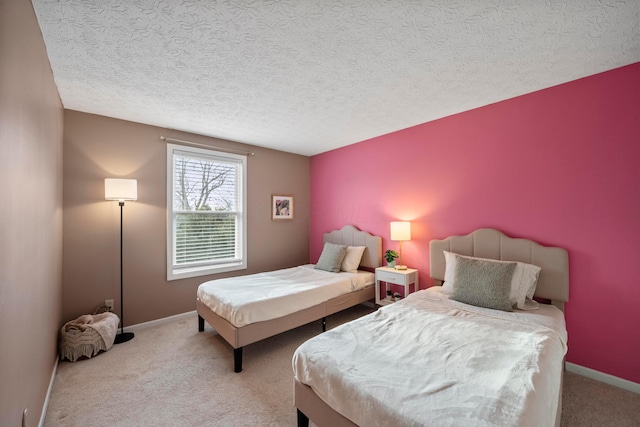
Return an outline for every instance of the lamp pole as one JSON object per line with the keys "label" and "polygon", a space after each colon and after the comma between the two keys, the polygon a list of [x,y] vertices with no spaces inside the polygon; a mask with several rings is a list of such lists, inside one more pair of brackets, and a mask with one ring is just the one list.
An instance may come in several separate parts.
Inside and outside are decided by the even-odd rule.
{"label": "lamp pole", "polygon": [[118,344],[126,342],[134,338],[134,333],[130,332],[124,333],[124,326],[123,283],[123,213],[124,201],[119,201],[120,211],[120,297],[120,301],[121,311],[120,315],[121,327],[121,333],[115,336],[114,344]]}

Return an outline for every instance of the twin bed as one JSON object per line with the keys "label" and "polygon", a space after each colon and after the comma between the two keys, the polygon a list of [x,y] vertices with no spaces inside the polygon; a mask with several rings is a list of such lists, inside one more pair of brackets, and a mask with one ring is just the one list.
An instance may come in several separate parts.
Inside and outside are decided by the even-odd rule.
{"label": "twin bed", "polygon": [[[383,307],[368,315],[325,332],[324,317],[373,298],[373,273],[369,272],[381,264],[381,238],[347,225],[341,230],[325,234],[325,248],[318,263],[322,263],[329,244],[365,248],[357,271],[353,265],[340,273],[320,270],[311,265],[281,271],[213,281],[199,286],[197,302],[199,329],[203,331],[205,319],[234,349],[234,371],[241,372],[243,346],[313,321],[323,319],[323,333],[302,344],[293,355],[294,394],[299,426],[307,426],[310,419],[318,426],[460,425],[489,426],[559,425],[561,407],[562,377],[567,338],[562,305],[568,300],[568,255],[565,249],[542,246],[527,239],[513,239],[493,229],[480,229],[466,236],[456,236],[430,242],[430,269],[436,286],[413,293],[401,301]],[[241,282],[253,292],[238,291]]]}
{"label": "twin bed", "polygon": [[243,347],[250,344],[322,318],[322,331],[326,328],[325,317],[374,298],[374,275],[371,271],[382,264],[382,239],[348,225],[339,230],[324,234],[324,244],[345,246],[349,248],[364,248],[359,261],[349,267],[349,271],[333,272],[317,269],[312,264],[288,269],[212,281],[204,283],[198,287],[196,303],[199,323],[199,331],[203,331],[205,319],[234,349],[234,372],[241,372]]}
{"label": "twin bed", "polygon": [[[561,407],[562,377],[567,336],[562,308],[568,297],[568,258],[565,249],[545,247],[526,239],[512,239],[496,230],[480,229],[466,236],[456,236],[430,242],[431,275],[437,286],[411,294],[402,300],[308,340],[297,349],[293,358],[295,405],[298,411],[298,426],[307,426],[310,418],[317,426],[421,426],[559,426]],[[471,281],[471,287],[488,286],[491,292],[468,296],[468,271],[476,272]],[[494,270],[510,270],[512,275],[494,274]],[[536,305],[533,296],[551,303]],[[469,300],[484,307],[459,301]],[[520,262],[493,262],[488,259]],[[491,283],[482,283],[489,276]],[[492,288],[494,282],[502,284]]]}

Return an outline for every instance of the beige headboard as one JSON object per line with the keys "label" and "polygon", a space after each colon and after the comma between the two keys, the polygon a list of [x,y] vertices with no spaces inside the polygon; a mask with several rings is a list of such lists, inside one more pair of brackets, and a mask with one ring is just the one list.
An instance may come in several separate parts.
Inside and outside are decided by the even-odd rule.
{"label": "beige headboard", "polygon": [[382,238],[360,230],[351,225],[345,225],[342,229],[329,232],[324,234],[324,243],[328,242],[336,244],[352,246],[366,246],[360,265],[361,267],[374,268],[380,267],[382,263]]}
{"label": "beige headboard", "polygon": [[430,245],[430,266],[431,276],[439,286],[444,279],[445,265],[443,250],[463,255],[510,261],[518,261],[536,265],[541,268],[535,295],[540,298],[551,300],[553,304],[562,309],[569,296],[569,276],[568,253],[565,249],[556,247],[546,247],[530,240],[518,238],[511,238],[496,229],[483,228],[475,231],[465,236],[452,236],[442,240],[431,240]]}

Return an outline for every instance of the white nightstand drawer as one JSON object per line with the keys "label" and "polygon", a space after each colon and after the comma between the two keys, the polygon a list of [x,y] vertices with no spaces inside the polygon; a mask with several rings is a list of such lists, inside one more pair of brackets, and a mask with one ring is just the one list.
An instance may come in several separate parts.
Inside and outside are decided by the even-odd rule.
{"label": "white nightstand drawer", "polygon": [[378,272],[377,277],[378,280],[386,282],[396,284],[403,285],[405,284],[405,280],[403,276],[397,274],[381,271],[383,272]]}
{"label": "white nightstand drawer", "polygon": [[[402,299],[403,298],[407,297],[411,291],[411,284],[413,284],[413,291],[417,292],[419,288],[418,283],[418,270],[409,268],[402,270],[397,270],[387,267],[379,267],[375,269],[375,301],[377,305],[384,305],[392,303],[394,301],[385,299],[387,293],[391,292],[389,284],[404,286],[404,294],[400,294]],[[383,292],[381,288],[381,282],[386,284]]]}

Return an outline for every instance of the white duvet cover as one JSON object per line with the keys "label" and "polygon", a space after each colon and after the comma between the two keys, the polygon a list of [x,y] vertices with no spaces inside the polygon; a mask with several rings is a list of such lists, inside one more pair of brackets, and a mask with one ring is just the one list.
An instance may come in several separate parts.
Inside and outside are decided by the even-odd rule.
{"label": "white duvet cover", "polygon": [[383,307],[373,313],[312,338],[298,348],[293,357],[294,376],[299,381],[312,387],[315,393],[335,410],[360,426],[553,426],[555,422],[564,356],[566,352],[566,331],[563,313],[555,307],[542,305],[538,311],[517,311],[510,313],[476,307],[450,300],[438,287],[414,293],[402,301]]}
{"label": "white duvet cover", "polygon": [[352,292],[374,284],[374,274],[362,271],[355,273],[334,273],[315,269],[312,264],[291,268],[243,276],[208,281],[198,286],[197,297],[211,310],[237,327],[241,327],[253,323],[278,318],[308,308],[338,296]]}

